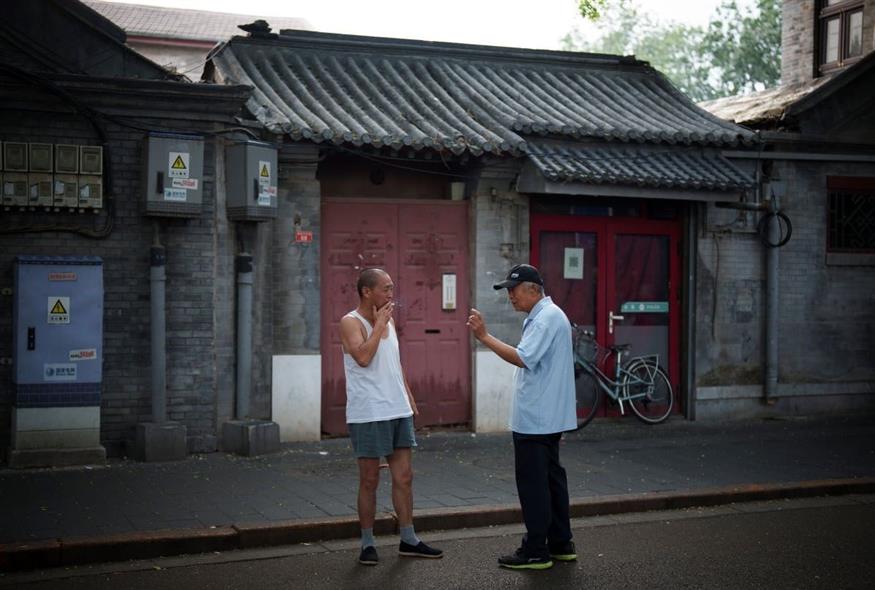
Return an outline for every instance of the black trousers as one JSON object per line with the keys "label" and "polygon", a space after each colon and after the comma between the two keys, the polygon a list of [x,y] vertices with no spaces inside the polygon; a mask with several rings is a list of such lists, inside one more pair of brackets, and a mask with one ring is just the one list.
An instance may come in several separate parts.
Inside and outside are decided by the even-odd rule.
{"label": "black trousers", "polygon": [[514,432],[515,470],[517,488],[527,534],[523,541],[523,546],[527,553],[544,556],[548,554],[548,546],[558,546],[572,539],[569,514],[569,500],[566,471],[561,465],[559,459],[559,444],[562,434],[532,435]]}

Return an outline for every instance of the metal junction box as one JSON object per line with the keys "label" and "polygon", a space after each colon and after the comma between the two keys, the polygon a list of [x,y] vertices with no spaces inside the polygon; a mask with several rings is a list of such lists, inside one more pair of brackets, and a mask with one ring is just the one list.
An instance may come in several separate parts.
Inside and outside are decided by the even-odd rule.
{"label": "metal junction box", "polygon": [[274,219],[277,212],[277,151],[275,146],[265,142],[246,141],[233,144],[226,148],[227,210],[228,218],[234,220],[260,221]]}
{"label": "metal junction box", "polygon": [[145,174],[146,200],[145,211],[147,215],[173,217],[195,217],[200,215],[202,207],[203,181],[203,162],[204,142],[201,136],[177,134],[152,133],[145,139]]}
{"label": "metal junction box", "polygon": [[77,449],[83,450],[88,457],[99,456],[100,406],[102,375],[102,343],[103,297],[102,260],[97,257],[67,257],[17,256],[14,268],[13,329],[13,382],[12,453],[10,463],[15,459],[21,465],[28,464],[27,453],[44,458],[48,449],[62,449],[67,456]]}

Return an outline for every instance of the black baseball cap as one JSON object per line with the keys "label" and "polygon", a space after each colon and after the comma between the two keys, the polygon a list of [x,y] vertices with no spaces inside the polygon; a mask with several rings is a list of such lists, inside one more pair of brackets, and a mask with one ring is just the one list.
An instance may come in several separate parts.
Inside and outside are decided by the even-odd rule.
{"label": "black baseball cap", "polygon": [[505,280],[493,285],[493,289],[497,290],[507,288],[512,288],[523,282],[531,282],[543,286],[543,281],[537,269],[531,265],[525,264],[520,264],[511,268]]}

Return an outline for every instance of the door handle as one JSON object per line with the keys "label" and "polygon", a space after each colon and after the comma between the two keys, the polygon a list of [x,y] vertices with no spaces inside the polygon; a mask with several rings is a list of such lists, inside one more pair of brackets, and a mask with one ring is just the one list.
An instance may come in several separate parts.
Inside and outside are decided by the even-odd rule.
{"label": "door handle", "polygon": [[623,315],[614,315],[612,309],[609,313],[609,323],[608,327],[609,331],[609,334],[613,334],[614,321],[621,321],[625,319]]}

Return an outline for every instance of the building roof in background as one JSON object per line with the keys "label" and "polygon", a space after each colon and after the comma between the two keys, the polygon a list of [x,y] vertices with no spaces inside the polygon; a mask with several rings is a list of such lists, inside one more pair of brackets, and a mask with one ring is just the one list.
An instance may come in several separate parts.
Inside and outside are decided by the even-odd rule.
{"label": "building roof in background", "polygon": [[742,125],[754,127],[774,127],[789,118],[795,117],[848,87],[862,80],[865,86],[866,76],[872,77],[875,66],[875,51],[867,54],[863,59],[849,67],[833,74],[796,84],[783,85],[752,94],[727,97],[699,103],[702,108],[723,119]]}
{"label": "building roof in background", "polygon": [[248,104],[249,111],[270,130],[298,139],[339,144],[423,148],[473,153],[518,154],[527,150],[526,135],[641,143],[727,146],[754,142],[755,134],[700,109],[648,64],[630,57],[468,45],[291,31],[277,35],[234,38],[212,55],[212,75],[221,82],[252,85],[255,90]]}
{"label": "building roof in background", "polygon": [[102,0],[82,0],[85,4],[126,31],[129,36],[208,41],[213,42],[223,41],[242,32],[236,27],[261,19],[267,20],[273,30],[288,29],[313,29],[309,22],[302,18],[256,16],[129,4],[116,3]]}
{"label": "building roof in background", "polygon": [[180,76],[167,70],[127,46],[125,32],[115,24],[85,4],[77,1],[25,0],[4,0],[0,5],[0,51],[3,55],[3,66],[33,72],[164,80],[168,79],[179,80]]}
{"label": "building roof in background", "polygon": [[802,83],[780,86],[749,94],[727,97],[701,102],[699,106],[720,118],[742,125],[753,127],[770,127],[780,122],[784,117],[785,113],[793,104],[807,96],[823,85],[830,78],[819,78]]}

